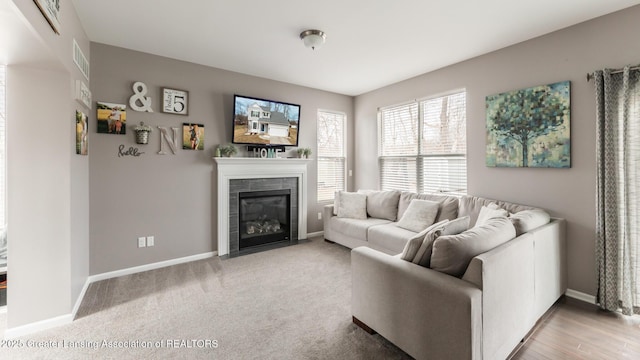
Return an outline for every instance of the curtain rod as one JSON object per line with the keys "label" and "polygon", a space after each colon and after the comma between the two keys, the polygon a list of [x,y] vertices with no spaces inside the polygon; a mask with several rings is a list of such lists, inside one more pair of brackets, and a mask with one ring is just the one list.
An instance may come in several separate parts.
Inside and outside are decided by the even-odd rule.
{"label": "curtain rod", "polygon": [[[593,73],[587,73],[586,80],[587,78],[587,82],[591,81],[593,78]],[[615,74],[623,72],[623,69],[616,69],[611,71],[611,74]],[[634,66],[630,67],[630,70],[640,70],[640,65],[638,66]]]}

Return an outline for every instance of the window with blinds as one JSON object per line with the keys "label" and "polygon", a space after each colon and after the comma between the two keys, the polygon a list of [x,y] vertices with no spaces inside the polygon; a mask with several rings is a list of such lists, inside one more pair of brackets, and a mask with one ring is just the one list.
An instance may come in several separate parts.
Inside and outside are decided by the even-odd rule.
{"label": "window with blinds", "polygon": [[346,146],[345,142],[346,124],[346,116],[344,113],[324,111],[320,110],[318,114],[317,124],[318,128],[317,135],[317,147],[318,151],[317,160],[318,167],[317,178],[317,202],[333,200],[335,191],[346,190],[345,174],[346,170]]}
{"label": "window with blinds", "polygon": [[383,108],[379,112],[379,162],[381,190],[400,190],[424,193],[442,193],[456,195],[466,194],[466,92],[462,91],[450,94]]}

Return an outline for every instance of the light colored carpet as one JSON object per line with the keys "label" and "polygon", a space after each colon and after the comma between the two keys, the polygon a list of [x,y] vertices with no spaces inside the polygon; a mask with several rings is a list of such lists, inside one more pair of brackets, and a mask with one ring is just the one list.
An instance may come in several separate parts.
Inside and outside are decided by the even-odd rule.
{"label": "light colored carpet", "polygon": [[[406,354],[378,335],[369,335],[352,323],[350,309],[351,286],[349,249],[316,238],[302,244],[224,260],[213,258],[98,282],[90,285],[75,322],[20,339],[26,345],[30,342],[53,342],[66,348],[30,348],[14,349],[0,348],[0,358],[5,359],[239,359],[411,359]],[[68,342],[76,342],[91,348],[70,348]],[[152,348],[131,348],[124,345],[140,345],[149,342]]]}

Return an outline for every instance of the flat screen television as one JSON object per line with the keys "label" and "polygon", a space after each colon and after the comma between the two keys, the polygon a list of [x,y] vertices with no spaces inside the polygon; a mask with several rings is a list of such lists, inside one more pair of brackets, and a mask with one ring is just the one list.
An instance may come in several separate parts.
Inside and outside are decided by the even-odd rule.
{"label": "flat screen television", "polygon": [[300,112],[300,105],[245,96],[235,94],[234,99],[233,132],[233,143],[262,146],[298,146]]}

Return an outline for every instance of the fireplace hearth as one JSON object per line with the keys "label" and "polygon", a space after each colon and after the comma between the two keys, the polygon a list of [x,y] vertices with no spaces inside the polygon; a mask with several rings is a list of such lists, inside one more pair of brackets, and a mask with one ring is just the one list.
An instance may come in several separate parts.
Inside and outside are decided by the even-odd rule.
{"label": "fireplace hearth", "polygon": [[291,192],[289,188],[282,190],[259,191],[241,192],[238,195],[239,203],[238,207],[239,241],[239,250],[243,251],[247,249],[264,245],[284,242],[289,243],[292,237],[290,228],[291,218]]}

